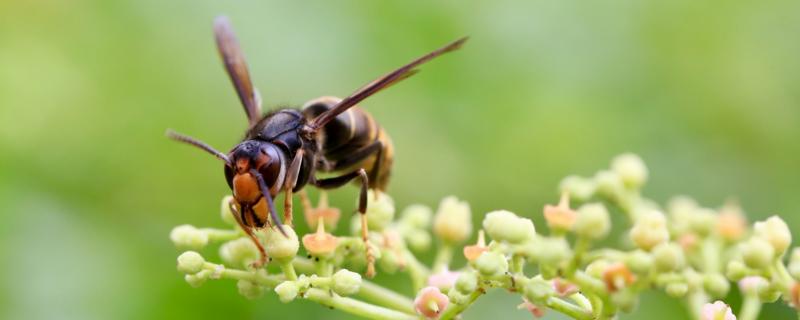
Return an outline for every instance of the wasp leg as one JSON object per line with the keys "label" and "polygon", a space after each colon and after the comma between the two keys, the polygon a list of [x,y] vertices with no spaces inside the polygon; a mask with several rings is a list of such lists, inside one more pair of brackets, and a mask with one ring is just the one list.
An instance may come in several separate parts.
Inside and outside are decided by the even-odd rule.
{"label": "wasp leg", "polygon": [[296,153],[287,172],[284,188],[285,193],[284,196],[284,222],[293,227],[293,198],[292,200],[293,190],[297,183],[299,172],[302,164],[302,160],[304,153],[303,149],[299,149]]}
{"label": "wasp leg", "polygon": [[243,221],[241,214],[237,208],[236,209],[235,200],[231,199],[229,202],[229,206],[233,216],[239,225],[242,229],[250,238],[256,246],[260,254],[259,261],[253,263],[251,266],[255,268],[259,268],[264,265],[267,261],[267,256],[266,252],[259,239],[254,233],[252,228],[246,226]]}
{"label": "wasp leg", "polygon": [[365,245],[367,264],[367,269],[366,276],[371,279],[375,274],[375,266],[374,268],[375,259],[368,237],[368,228],[366,216],[367,202],[367,191],[369,183],[369,179],[364,168],[357,169],[358,170],[336,177],[318,180],[313,180],[312,184],[322,189],[331,189],[339,187],[358,177],[361,179],[361,186],[359,196],[358,212],[360,213],[361,227],[361,237]]}

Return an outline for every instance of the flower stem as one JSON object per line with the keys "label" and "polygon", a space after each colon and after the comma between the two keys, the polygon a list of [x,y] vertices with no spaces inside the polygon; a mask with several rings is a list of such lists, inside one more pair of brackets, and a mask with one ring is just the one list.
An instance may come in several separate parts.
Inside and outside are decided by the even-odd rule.
{"label": "flower stem", "polygon": [[453,254],[453,246],[445,242],[441,242],[443,243],[439,247],[432,270],[433,272],[437,272],[441,271],[450,264]]}
{"label": "flower stem", "polygon": [[459,315],[471,305],[480,296],[485,293],[484,289],[478,288],[476,291],[472,292],[468,298],[468,302],[461,304],[450,304],[441,314],[439,320],[447,320],[452,319]]}
{"label": "flower stem", "polygon": [[739,320],[756,320],[760,311],[762,304],[757,295],[750,294],[746,294],[744,298],[742,308],[738,317]]}
{"label": "flower stem", "polygon": [[297,275],[294,269],[291,258],[287,260],[282,260],[278,261],[281,269],[283,272],[287,280],[297,280]]}
{"label": "flower stem", "polygon": [[395,310],[410,314],[416,314],[413,305],[413,301],[409,298],[398,293],[363,279],[359,291],[357,295],[369,301]]}
{"label": "flower stem", "polygon": [[364,318],[375,319],[387,319],[406,320],[417,319],[417,317],[397,311],[381,307],[353,299],[339,296],[328,291],[315,288],[310,288],[305,293],[304,298],[332,308],[341,310]]}
{"label": "flower stem", "polygon": [[547,306],[552,309],[562,313],[574,319],[585,320],[589,320],[593,319],[592,313],[583,308],[556,297],[550,297],[546,302]]}

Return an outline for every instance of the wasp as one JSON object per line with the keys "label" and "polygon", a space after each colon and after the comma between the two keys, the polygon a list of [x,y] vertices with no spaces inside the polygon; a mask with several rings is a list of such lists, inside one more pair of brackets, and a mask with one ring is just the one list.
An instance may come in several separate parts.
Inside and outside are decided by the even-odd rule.
{"label": "wasp", "polygon": [[[416,67],[443,54],[460,48],[468,38],[462,38],[416,59],[405,65],[366,84],[345,98],[323,97],[311,100],[298,109],[280,109],[261,115],[261,96],[252,83],[243,53],[228,18],[223,16],[215,18],[214,29],[216,44],[226,71],[244,108],[249,124],[244,139],[227,153],[223,153],[200,140],[168,130],[168,137],[197,147],[213,155],[224,162],[224,176],[234,196],[228,205],[238,224],[255,244],[261,255],[255,266],[260,266],[267,262],[267,254],[253,230],[274,226],[286,236],[283,224],[277,213],[274,201],[279,193],[284,192],[284,219],[291,226],[292,214],[292,195],[310,184],[322,190],[337,188],[355,179],[360,185],[358,208],[361,225],[361,236],[367,249],[368,275],[374,274],[374,258],[367,243],[367,189],[385,191],[389,178],[394,152],[391,140],[370,114],[355,105],[370,96],[417,73]],[[333,173],[333,177],[317,178],[316,172]]]}

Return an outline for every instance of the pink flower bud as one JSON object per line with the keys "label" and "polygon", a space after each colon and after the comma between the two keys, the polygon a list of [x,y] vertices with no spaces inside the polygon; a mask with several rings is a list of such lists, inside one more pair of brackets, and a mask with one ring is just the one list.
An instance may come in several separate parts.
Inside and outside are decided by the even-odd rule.
{"label": "pink flower bud", "polygon": [[442,293],[437,287],[430,286],[420,290],[420,291],[414,301],[415,308],[418,313],[430,319],[438,319],[440,313],[449,305],[449,300],[447,296]]}
{"label": "pink flower bud", "polygon": [[716,301],[713,303],[707,303],[702,307],[701,314],[701,320],[737,320],[731,309],[728,305],[721,301]]}
{"label": "pink flower bud", "polygon": [[460,274],[459,272],[453,272],[446,269],[438,273],[430,275],[427,282],[429,287],[430,286],[436,287],[442,290],[448,290],[453,287],[457,279]]}

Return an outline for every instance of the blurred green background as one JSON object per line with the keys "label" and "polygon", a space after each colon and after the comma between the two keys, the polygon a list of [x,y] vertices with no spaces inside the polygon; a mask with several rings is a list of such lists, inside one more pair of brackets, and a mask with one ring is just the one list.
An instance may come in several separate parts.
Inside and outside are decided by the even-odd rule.
{"label": "blurred green background", "polygon": [[[231,16],[266,106],[297,105],[320,95],[345,95],[378,75],[464,34],[473,37],[464,49],[425,66],[421,74],[362,103],[392,135],[398,152],[390,192],[400,207],[417,202],[435,206],[444,195],[454,194],[471,202],[476,223],[487,210],[506,208],[542,223],[541,206],[556,201],[558,181],[567,174],[588,174],[605,167],[614,155],[629,151],[640,154],[652,170],[646,194],[662,202],[675,194],[692,194],[704,205],[717,206],[730,196],[737,196],[752,219],[780,213],[796,233],[800,232],[800,45],[800,2],[793,0],[737,1],[436,1],[180,1],[0,0],[0,213],[0,319],[162,319],[315,317],[345,319],[348,315],[302,301],[282,306],[272,294],[251,302],[238,295],[234,281],[212,282],[199,289],[190,288],[175,270],[176,251],[166,236],[174,225],[222,226],[218,213],[219,199],[228,192],[218,160],[164,138],[167,127],[194,135],[225,151],[237,143],[246,120],[215,51],[210,24],[215,15]],[[518,299],[499,292],[482,299],[467,314],[468,319],[495,317],[526,319],[531,315],[515,309]],[[682,304],[651,293],[631,318],[672,319],[683,317]],[[355,187],[332,192],[332,201],[346,212],[353,208]],[[769,306],[763,317],[773,319],[791,315],[785,306]],[[405,289],[404,278],[378,277],[377,281]]]}

